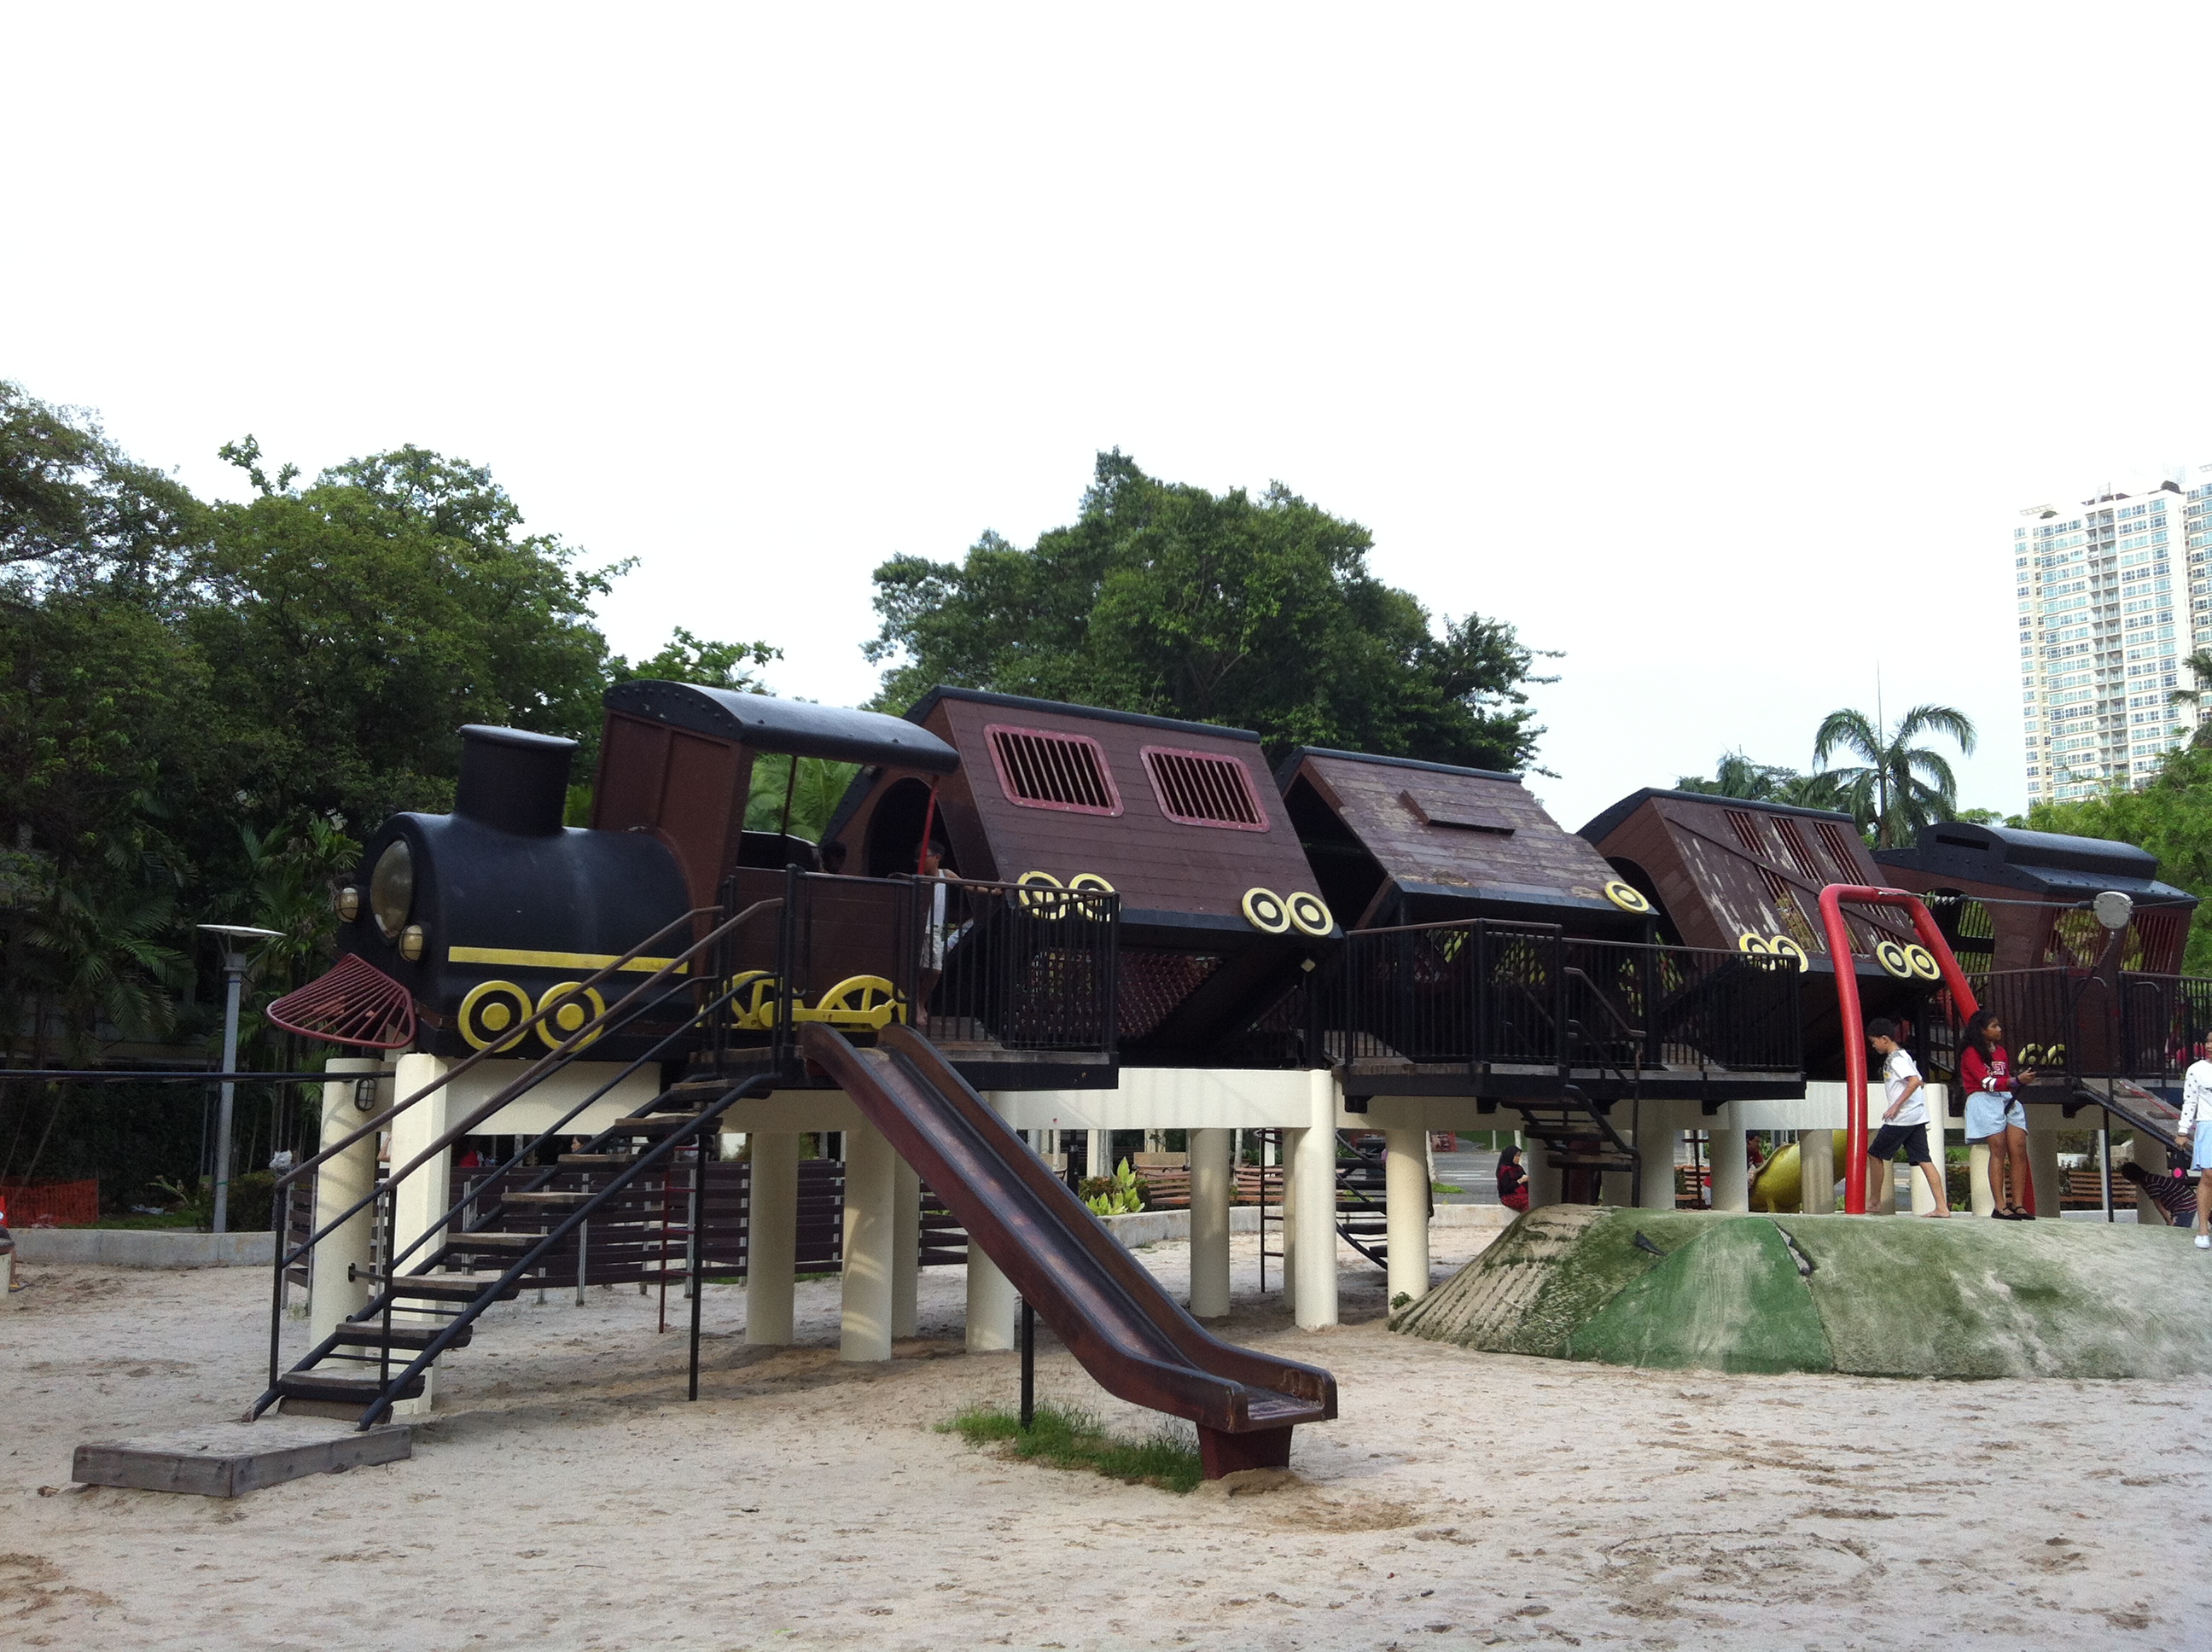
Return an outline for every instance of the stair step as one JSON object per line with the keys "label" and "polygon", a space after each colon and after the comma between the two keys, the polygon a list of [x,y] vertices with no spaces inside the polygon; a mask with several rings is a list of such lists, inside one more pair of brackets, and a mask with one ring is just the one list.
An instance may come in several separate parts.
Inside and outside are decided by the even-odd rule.
{"label": "stair step", "polygon": [[658,1115],[635,1115],[616,1121],[607,1133],[641,1136],[665,1137],[673,1133],[692,1122],[692,1115],[678,1114]]}
{"label": "stair step", "polygon": [[[387,1335],[380,1322],[364,1322],[342,1326],[334,1335],[340,1346],[382,1347],[422,1351],[444,1327],[437,1325],[393,1325]],[[466,1346],[472,1339],[473,1326],[464,1328],[449,1347]]]}
{"label": "stair step", "polygon": [[563,1166],[627,1166],[635,1163],[637,1155],[632,1154],[588,1153],[563,1153],[558,1157],[557,1163]]}
{"label": "stair step", "polygon": [[540,1233],[515,1233],[492,1231],[474,1231],[455,1237],[448,1248],[450,1251],[464,1254],[478,1249],[499,1250],[526,1248],[543,1241],[546,1236]]}
{"label": "stair step", "polygon": [[[388,1294],[398,1299],[463,1303],[471,1303],[488,1291],[496,1282],[492,1279],[474,1280],[424,1276],[406,1276],[391,1286]],[[498,1293],[497,1300],[513,1299],[519,1295],[522,1287],[520,1284],[510,1285]]]}
{"label": "stair step", "polygon": [[[292,1372],[280,1376],[276,1387],[284,1399],[330,1403],[351,1404],[364,1408],[380,1395],[383,1385],[373,1379],[319,1376],[311,1372]],[[404,1384],[392,1397],[396,1400],[419,1397],[425,1385],[420,1373]]]}
{"label": "stair step", "polygon": [[1575,1168],[1626,1171],[1638,1169],[1638,1160],[1613,1156],[1561,1153],[1548,1156],[1547,1163],[1550,1168],[1558,1169]]}
{"label": "stair step", "polygon": [[588,1190],[538,1191],[510,1193],[499,1195],[499,1202],[503,1205],[552,1206],[573,1206],[583,1203],[595,1195]]}

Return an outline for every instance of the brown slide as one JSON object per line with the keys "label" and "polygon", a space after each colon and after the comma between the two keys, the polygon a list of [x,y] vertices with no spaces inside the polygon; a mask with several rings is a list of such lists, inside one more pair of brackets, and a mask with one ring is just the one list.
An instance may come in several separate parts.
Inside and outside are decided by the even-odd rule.
{"label": "brown slide", "polygon": [[1118,1398],[1194,1422],[1207,1479],[1246,1467],[1287,1466],[1294,1424],[1329,1420],[1337,1415],[1335,1380],[1325,1370],[1227,1344],[1210,1334],[1120,1245],[1097,1218],[1002,1121],[927,1039],[900,1025],[885,1028],[876,1048],[860,1049],[829,1025],[807,1023],[799,1033],[803,1055],[825,1071],[963,1225],[971,1242],[1005,1272],[1100,1386]]}

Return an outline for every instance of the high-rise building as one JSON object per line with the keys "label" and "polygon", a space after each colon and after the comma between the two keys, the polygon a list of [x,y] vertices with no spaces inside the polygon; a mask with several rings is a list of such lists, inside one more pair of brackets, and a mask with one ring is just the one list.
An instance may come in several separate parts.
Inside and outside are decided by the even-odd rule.
{"label": "high-rise building", "polygon": [[2030,803],[2089,796],[2120,780],[2138,786],[2154,774],[2166,753],[2187,741],[2212,707],[2175,707],[2172,690],[2189,685],[2182,662],[2194,650],[2212,648],[2212,483],[2190,487],[2185,477],[2173,477],[2136,495],[2108,490],[2070,510],[2046,505],[2029,508],[2013,536],[2025,725],[2025,768]]}

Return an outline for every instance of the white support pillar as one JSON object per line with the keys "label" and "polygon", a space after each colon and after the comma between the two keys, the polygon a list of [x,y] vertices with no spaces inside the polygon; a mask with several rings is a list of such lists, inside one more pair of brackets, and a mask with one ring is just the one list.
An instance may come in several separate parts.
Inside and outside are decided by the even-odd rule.
{"label": "white support pillar", "polygon": [[1527,1174],[1530,1210],[1553,1206],[1561,1203],[1564,1174],[1549,1163],[1550,1149],[1542,1142],[1533,1136],[1527,1136],[1522,1164]]}
{"label": "white support pillar", "polygon": [[1317,1329],[1338,1324],[1337,1251],[1335,1180],[1337,1093],[1334,1074],[1316,1069],[1309,1074],[1313,1123],[1304,1133],[1290,1173],[1297,1181],[1296,1280],[1294,1306],[1296,1321],[1302,1329]]}
{"label": "white support pillar", "polygon": [[1198,1319],[1218,1318],[1231,1311],[1230,1215],[1233,1193],[1232,1132],[1224,1128],[1192,1129],[1187,1137],[1190,1153],[1190,1313]]}
{"label": "white support pillar", "polygon": [[[310,1257],[310,1339],[319,1345],[348,1317],[365,1307],[370,1299],[375,1212],[373,1206],[363,1209],[318,1244]],[[372,1133],[322,1164],[315,1173],[313,1222],[316,1232],[371,1191],[376,1178],[378,1134]],[[374,1081],[369,1086],[370,1105],[365,1111],[356,1103],[359,1080],[349,1078],[322,1084],[319,1151],[343,1138],[393,1101],[392,1080]],[[378,1071],[385,1065],[380,1059],[335,1058],[326,1062],[325,1070],[333,1075]]]}
{"label": "white support pillar", "polygon": [[1733,1122],[1733,1107],[1724,1107],[1708,1127],[1713,1210],[1719,1211],[1747,1212],[1749,1208],[1749,1181],[1747,1130]]}
{"label": "white support pillar", "polygon": [[745,1342],[750,1345],[789,1346],[794,1337],[794,1285],[800,1138],[796,1133],[754,1133],[750,1138],[750,1151],[745,1298]]}
{"label": "white support pillar", "polygon": [[1640,1157],[1635,1204],[1639,1209],[1670,1211],[1675,1208],[1675,1178],[1674,1163],[1680,1149],[1681,1132],[1659,1127],[1652,1115],[1658,1110],[1646,1102],[1644,1121],[1636,1133],[1635,1144]]}
{"label": "white support pillar", "polygon": [[896,1157],[885,1138],[865,1122],[845,1133],[845,1190],[840,1359],[848,1362],[884,1362],[891,1357],[893,1295]]}
{"label": "white support pillar", "polygon": [[1282,1248],[1281,1272],[1285,1305],[1295,1316],[1297,1307],[1298,1212],[1297,1164],[1306,1132],[1304,1128],[1285,1128],[1279,1131],[1281,1178],[1280,1233]]}
{"label": "white support pillar", "polygon": [[1427,1294],[1430,1282],[1429,1223],[1430,1177],[1425,1129],[1396,1129],[1385,1131],[1386,1241],[1387,1301],[1395,1309],[1401,1296],[1417,1302]]}
{"label": "white support pillar", "polygon": [[1086,1133],[1086,1175],[1091,1178],[1111,1175],[1114,1168],[1110,1161],[1110,1134],[1103,1130],[1091,1130]]}
{"label": "white support pillar", "polygon": [[1800,1211],[1807,1214],[1833,1213],[1834,1193],[1837,1180],[1832,1130],[1814,1129],[1802,1132],[1799,1138],[1801,1185]]}
{"label": "white support pillar", "polygon": [[894,1339],[915,1337],[917,1333],[921,1201],[920,1175],[902,1159],[894,1158],[894,1174],[891,1333]]}
{"label": "white support pillar", "polygon": [[[451,1201],[450,1147],[398,1184],[394,1197],[393,1254],[398,1257],[443,1214]],[[390,1170],[396,1174],[447,1131],[451,1118],[450,1088],[441,1086],[397,1117],[391,1127]],[[398,1059],[393,1082],[397,1099],[404,1100],[445,1075],[452,1064],[431,1054],[407,1054]],[[428,1412],[434,1401],[437,1371],[434,1366],[423,1374],[424,1389],[420,1397],[395,1403],[393,1415],[415,1415]],[[444,1241],[433,1237],[398,1264],[401,1273],[420,1268]],[[402,1312],[394,1320],[405,1323],[442,1323],[441,1317]]]}
{"label": "white support pillar", "polygon": [[1996,1206],[1990,1180],[1990,1153],[1985,1141],[1972,1144],[1969,1148],[1968,1185],[1970,1206],[1972,1215],[1982,1218],[1990,1218]]}
{"label": "white support pillar", "polygon": [[[1017,1346],[1015,1325],[1018,1296],[1011,1282],[971,1237],[969,1242],[966,1277],[965,1348],[970,1353],[1012,1351]],[[986,1091],[982,1099],[995,1110],[1001,1110],[998,1096]]]}
{"label": "white support pillar", "polygon": [[[2058,1165],[2058,1130],[2053,1126],[2041,1123],[2032,1114],[2027,1137],[2029,1169],[2033,1186],[2034,1213],[2038,1219],[2059,1220],[2062,1217],[2064,1176]],[[2037,1112],[2045,1117],[2051,1116],[2040,1108]]]}

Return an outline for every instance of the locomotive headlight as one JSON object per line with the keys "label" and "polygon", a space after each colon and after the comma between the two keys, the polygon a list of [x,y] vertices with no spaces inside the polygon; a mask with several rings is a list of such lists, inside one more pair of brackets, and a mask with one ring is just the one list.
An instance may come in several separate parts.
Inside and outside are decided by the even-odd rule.
{"label": "locomotive headlight", "polygon": [[403,930],[399,937],[398,950],[403,959],[410,963],[419,962],[423,956],[426,940],[424,927],[418,924],[410,924]]}
{"label": "locomotive headlight", "polygon": [[334,901],[335,910],[341,921],[352,923],[359,917],[362,905],[360,890],[352,885],[338,890]]}
{"label": "locomotive headlight", "polygon": [[404,839],[398,839],[390,844],[375,864],[371,880],[370,908],[380,930],[387,941],[396,940],[405,925],[411,905],[413,882],[411,851]]}

